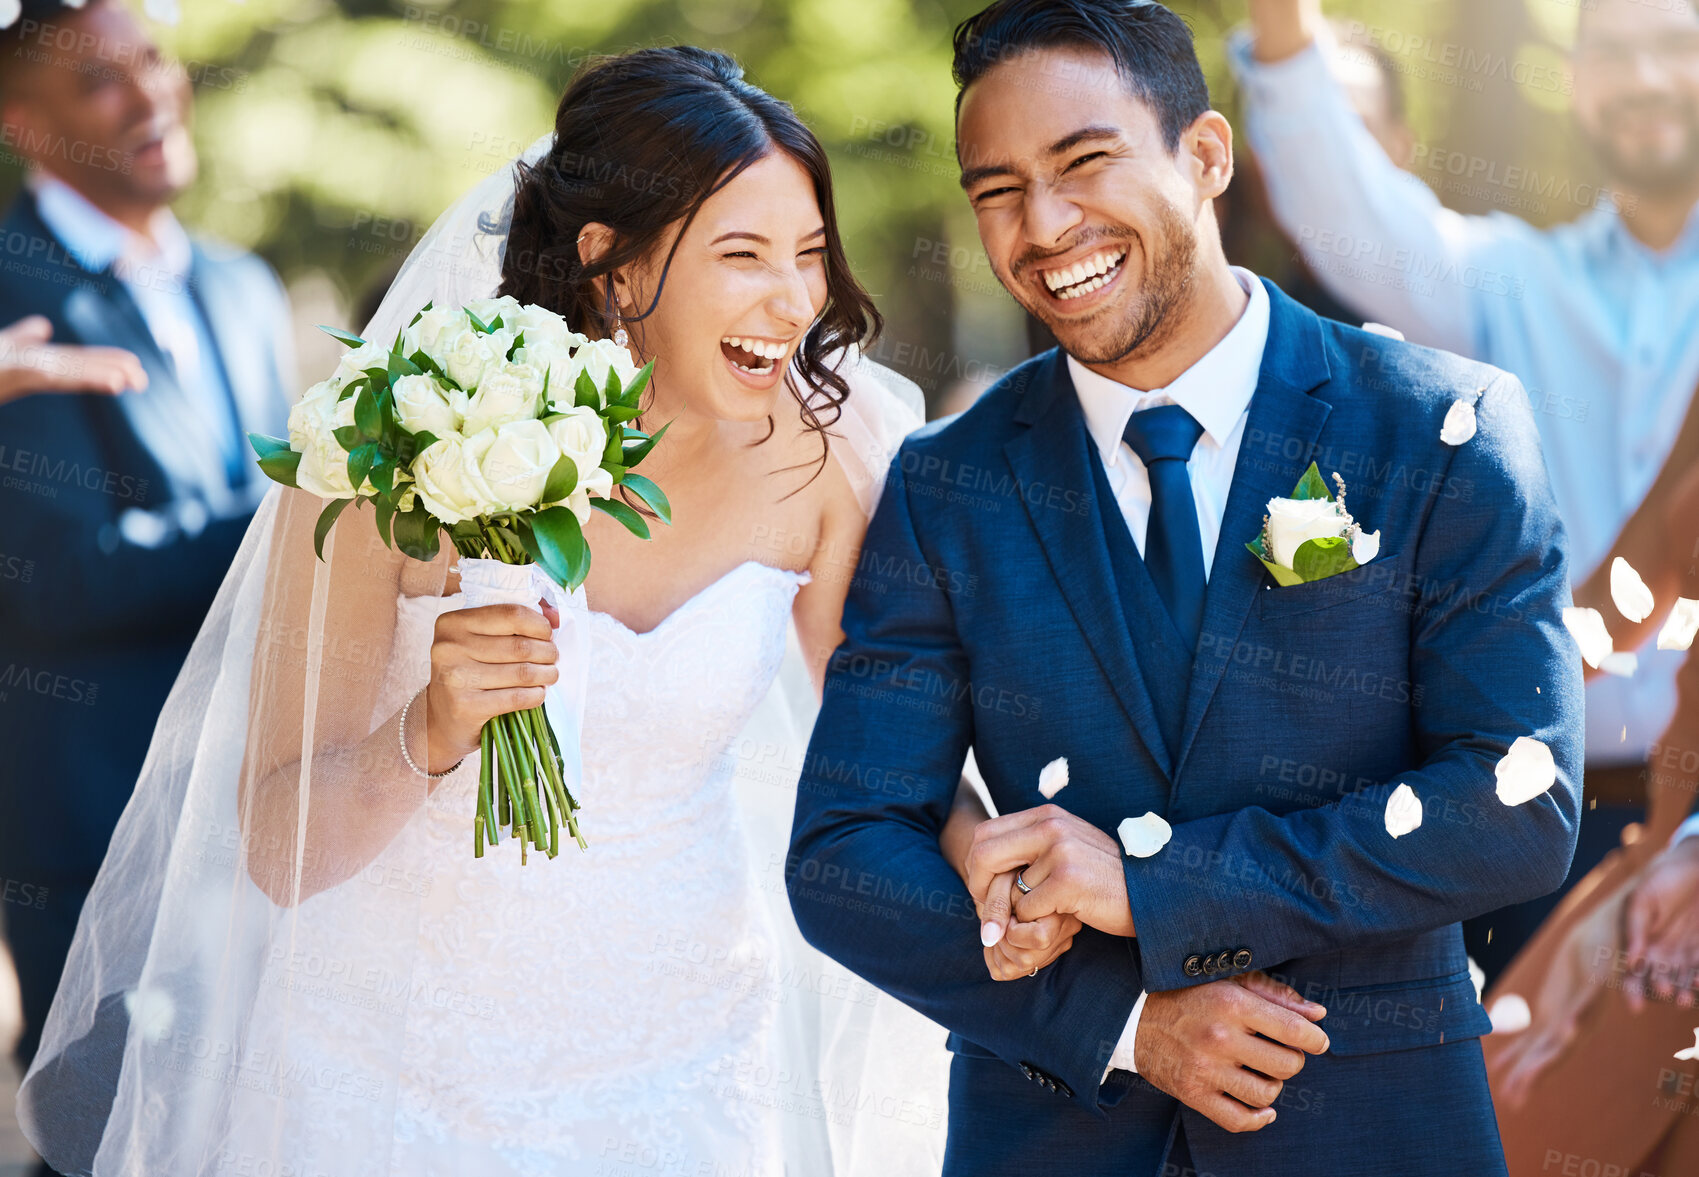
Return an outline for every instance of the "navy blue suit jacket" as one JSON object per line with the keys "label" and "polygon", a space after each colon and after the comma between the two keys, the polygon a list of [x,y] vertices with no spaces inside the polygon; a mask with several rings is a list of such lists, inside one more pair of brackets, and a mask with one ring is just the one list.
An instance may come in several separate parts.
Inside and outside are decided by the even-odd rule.
{"label": "navy blue suit jacket", "polygon": [[[91,394],[39,394],[0,406],[0,749],[0,873],[42,887],[90,883],[142,765],[159,711],[247,528],[247,516],[213,522],[193,537],[182,531],[151,548],[132,541],[119,523],[127,510],[160,511],[172,500],[170,477],[136,433],[117,398]],[[27,190],[0,221],[0,325],[36,313],[51,320],[55,342],[122,347],[137,354],[148,371],[149,389],[123,396],[171,396],[176,378],[130,295],[113,276],[85,271],[44,225]],[[287,304],[275,274],[256,256],[196,241],[190,278],[230,383],[249,404],[270,405],[269,432],[282,433],[287,412]]]}
{"label": "navy blue suit jacket", "polygon": [[[1496,1172],[1502,1167],[1477,1041],[1488,1025],[1468,977],[1459,920],[1556,889],[1568,869],[1578,823],[1582,737],[1581,667],[1559,616],[1570,600],[1566,553],[1527,396],[1514,377],[1492,368],[1320,319],[1268,284],[1272,324],[1212,568],[1197,659],[1183,656],[1105,484],[1062,356],[1051,351],[1010,373],[963,415],[921,429],[901,448],[865,544],[800,785],[787,878],[796,918],[812,943],[953,1032],[948,1173],[1157,1172],[1178,1111],[1200,1171],[1225,1174]],[[1066,755],[1072,781],[1054,802],[1107,831],[1150,810],[1172,823],[1172,840],[1152,858],[1123,860],[1136,940],[1084,930],[1068,953],[1033,979],[994,983],[984,967],[972,902],[937,844],[970,746],[1001,813],[1041,806],[1040,768]],[[1331,1047],[1288,1086],[1270,1129],[1233,1137],[1126,1072],[1101,1078],[1139,991],[1175,989],[1263,968],[1325,1005]],[[1243,546],[1259,532],[1268,498],[1290,494],[1311,460],[1346,479],[1350,511],[1383,539],[1380,558],[1353,573],[1281,589]],[[1519,735],[1547,743],[1559,770],[1554,788],[1514,808],[1495,796],[1495,765]],[[1395,841],[1385,829],[1386,798],[1402,782],[1424,802],[1422,827]],[[1477,402],[1479,433],[1459,448],[1440,440],[1447,409],[1459,398]],[[1407,1148],[1426,1159],[1387,1164]]]}

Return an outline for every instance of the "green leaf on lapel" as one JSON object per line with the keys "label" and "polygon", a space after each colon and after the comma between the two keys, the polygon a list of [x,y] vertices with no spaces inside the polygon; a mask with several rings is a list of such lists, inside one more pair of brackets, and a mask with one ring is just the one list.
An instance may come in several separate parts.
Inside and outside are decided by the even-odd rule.
{"label": "green leaf on lapel", "polygon": [[1246,548],[1257,558],[1281,587],[1290,587],[1303,583],[1302,579],[1292,570],[1276,564],[1265,556],[1259,537],[1257,541],[1246,544]]}
{"label": "green leaf on lapel", "polygon": [[1291,498],[1298,501],[1307,501],[1321,499],[1332,499],[1333,495],[1322,476],[1316,463],[1312,462],[1295,488]]}
{"label": "green leaf on lapel", "polygon": [[1305,541],[1294,554],[1294,571],[1304,583],[1322,580],[1354,569],[1358,566],[1351,554],[1350,541],[1343,537],[1327,537]]}

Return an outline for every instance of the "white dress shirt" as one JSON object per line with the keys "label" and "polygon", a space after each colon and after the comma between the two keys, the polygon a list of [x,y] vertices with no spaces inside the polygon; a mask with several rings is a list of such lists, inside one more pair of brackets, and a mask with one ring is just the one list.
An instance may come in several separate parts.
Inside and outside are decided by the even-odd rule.
{"label": "white dress shirt", "polygon": [[[1113,381],[1089,369],[1070,356],[1067,361],[1089,433],[1103,460],[1108,481],[1141,556],[1145,548],[1151,504],[1149,470],[1122,438],[1133,412],[1166,405],[1180,405],[1204,427],[1187,467],[1199,520],[1206,579],[1210,573],[1253,394],[1256,390],[1268,335],[1270,312],[1268,296],[1259,279],[1245,269],[1234,267],[1233,272],[1250,301],[1234,327],[1218,344],[1165,388],[1141,391]],[[1137,1029],[1147,995],[1141,993],[1106,1069],[1136,1071],[1134,1048]]]}
{"label": "white dress shirt", "polygon": [[[1655,252],[1632,236],[1614,205],[1612,189],[1495,164],[1485,177],[1455,175],[1459,154],[1440,150],[1419,155],[1414,168],[1429,184],[1397,167],[1368,132],[1316,45],[1276,64],[1255,61],[1248,36],[1232,41],[1228,56],[1245,94],[1244,136],[1259,160],[1274,214],[1323,286],[1362,314],[1401,330],[1410,340],[1484,361],[1517,375],[1529,393],[1558,509],[1570,539],[1571,575],[1579,582],[1604,562],[1626,521],[1643,500],[1669,454],[1699,375],[1699,211],[1667,249]],[[1586,689],[1586,759],[1590,766],[1642,765],[1674,714],[1680,654],[1654,649],[1649,636],[1634,677],[1599,676]],[[1564,223],[1543,230],[1506,211],[1471,217],[1445,207],[1434,190],[1489,189],[1510,209],[1536,205]]]}

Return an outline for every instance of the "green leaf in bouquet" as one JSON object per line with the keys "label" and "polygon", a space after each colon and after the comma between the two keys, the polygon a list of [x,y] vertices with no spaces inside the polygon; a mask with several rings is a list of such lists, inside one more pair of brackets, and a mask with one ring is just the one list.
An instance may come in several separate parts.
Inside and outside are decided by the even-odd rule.
{"label": "green leaf in bouquet", "polygon": [[403,376],[425,374],[423,369],[396,351],[390,355],[388,366],[387,375],[391,384]]}
{"label": "green leaf in bouquet", "polygon": [[367,341],[354,334],[327,325],[319,324],[318,328],[351,348],[358,348],[366,345]]}
{"label": "green leaf in bouquet", "polygon": [[258,457],[258,464],[268,478],[283,485],[298,487],[297,472],[301,455],[291,449],[290,442],[251,432],[247,435]]}
{"label": "green leaf in bouquet", "polygon": [[671,513],[670,502],[659,486],[651,480],[641,475],[627,473],[620,484],[632,490],[663,522],[671,523]]}
{"label": "green leaf in bouquet", "polygon": [[378,456],[378,447],[374,444],[362,444],[350,453],[348,463],[348,475],[351,486],[357,491],[362,488],[370,471]]}
{"label": "green leaf in bouquet", "polygon": [[432,309],[432,301],[428,301],[423,308],[417,311],[407,326],[411,327],[420,322],[424,314]]}
{"label": "green leaf in bouquet", "polygon": [[569,456],[563,455],[552,468],[546,483],[541,502],[548,503],[557,503],[567,498],[577,487],[579,475],[576,464]]}
{"label": "green leaf in bouquet", "polygon": [[374,489],[386,495],[393,493],[396,468],[392,460],[387,460],[380,449],[373,463],[368,476]]}
{"label": "green leaf in bouquet", "polygon": [[569,590],[577,588],[587,578],[591,561],[590,549],[584,538],[577,518],[569,508],[554,507],[531,516],[530,522],[540,563],[553,578]]}
{"label": "green leaf in bouquet", "polygon": [[355,401],[355,424],[364,440],[376,440],[382,436],[382,415],[372,388],[368,387],[361,390]]}
{"label": "green leaf in bouquet", "polygon": [[332,431],[332,436],[343,449],[350,452],[361,444],[363,440],[358,425],[338,427]]}
{"label": "green leaf in bouquet", "polygon": [[603,403],[610,406],[623,403],[622,399],[622,387],[620,377],[611,365],[602,390],[604,398]]}
{"label": "green leaf in bouquet", "polygon": [[638,407],[619,404],[611,404],[601,413],[606,419],[621,423],[637,419],[642,411]]}
{"label": "green leaf in bouquet", "polygon": [[603,453],[603,462],[621,463],[624,461],[623,452],[623,432],[618,429],[609,429],[607,441]]}
{"label": "green leaf in bouquet", "polygon": [[421,453],[439,440],[436,436],[428,431],[421,431],[410,436],[417,447],[417,452]]}
{"label": "green leaf in bouquet", "polygon": [[1303,583],[1302,579],[1292,570],[1277,564],[1270,559],[1264,550],[1260,535],[1255,541],[1246,544],[1246,548],[1261,562],[1278,584],[1284,587],[1290,587]]}
{"label": "green leaf in bouquet", "polygon": [[323,543],[340,514],[357,499],[334,499],[323,509],[316,524],[314,537],[315,551],[319,559],[323,561]]}
{"label": "green leaf in bouquet", "polygon": [[657,431],[635,446],[623,446],[623,463],[628,467],[634,467],[644,460],[664,436],[670,426],[670,421]]}
{"label": "green leaf in bouquet", "polygon": [[614,518],[627,528],[632,534],[642,539],[652,538],[649,527],[643,516],[628,504],[618,499],[591,498],[591,506]]}
{"label": "green leaf in bouquet", "polygon": [[502,316],[499,314],[490,321],[490,332],[502,330],[505,325]]}
{"label": "green leaf in bouquet", "polygon": [[1295,488],[1291,498],[1300,501],[1306,501],[1322,499],[1331,499],[1333,496],[1321,474],[1316,463],[1312,462]]}
{"label": "green leaf in bouquet", "polygon": [[374,502],[377,530],[386,547],[393,549],[392,524],[397,508],[391,497],[392,492],[386,491],[385,495],[378,497]]}
{"label": "green leaf in bouquet", "polygon": [[393,535],[396,546],[407,556],[426,562],[436,559],[440,545],[439,540],[440,522],[420,504],[411,511],[396,514],[393,521]]}
{"label": "green leaf in bouquet", "polygon": [[582,407],[588,407],[600,410],[602,403],[600,393],[587,371],[581,370],[577,378],[575,386],[575,406]]}
{"label": "green leaf in bouquet", "polygon": [[614,485],[621,485],[627,477],[627,468],[621,463],[604,461],[599,467],[609,474]]}
{"label": "green leaf in bouquet", "polygon": [[647,387],[650,381],[654,366],[651,360],[639,373],[630,386],[626,387],[621,394],[621,403],[630,406],[636,406],[642,393]]}
{"label": "green leaf in bouquet", "polygon": [[516,336],[514,341],[510,346],[506,354],[506,359],[512,361],[513,357],[516,352],[524,347],[524,334],[522,330]]}
{"label": "green leaf in bouquet", "polygon": [[1325,537],[1305,541],[1296,551],[1293,558],[1293,570],[1305,584],[1356,569],[1358,565],[1352,556],[1350,541],[1343,537]]}
{"label": "green leaf in bouquet", "polygon": [[464,311],[471,325],[479,332],[487,335],[492,333],[496,328],[483,322],[469,309],[465,309]]}

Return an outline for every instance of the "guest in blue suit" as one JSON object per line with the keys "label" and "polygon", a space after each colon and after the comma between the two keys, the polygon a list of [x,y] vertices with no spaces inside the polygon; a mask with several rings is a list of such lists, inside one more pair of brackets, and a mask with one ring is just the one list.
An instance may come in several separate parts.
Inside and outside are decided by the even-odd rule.
{"label": "guest in blue suit", "polygon": [[[1582,736],[1581,662],[1560,618],[1570,598],[1566,549],[1524,389],[1502,371],[1323,320],[1223,257],[1212,205],[1232,177],[1232,129],[1210,106],[1187,27],[1163,6],[1131,0],[1002,0],[957,29],[958,143],[965,189],[998,279],[1062,345],[1013,371],[964,414],[922,429],[902,447],[866,540],[799,791],[787,880],[798,923],[812,943],[950,1030],[949,1176],[1098,1173],[1277,1177],[1505,1172],[1478,1040],[1489,1025],[1469,979],[1459,920],[1558,887],[1575,846]],[[1381,541],[1373,561],[1328,578],[1281,588],[1246,547],[1312,463],[1347,482],[1349,511]],[[938,843],[970,748],[997,809],[955,861]],[[1525,795],[1499,791],[1498,765],[1522,736],[1550,750],[1549,776]],[[1387,817],[1397,785],[1414,792],[1422,823],[1410,832]],[[1040,773],[1063,756],[1069,781],[1047,804]]]}
{"label": "guest in blue suit", "polygon": [[5,887],[4,923],[22,985],[25,1027],[18,1053],[27,1064],[53,996],[78,913],[142,763],[158,713],[266,486],[247,449],[243,431],[281,432],[287,415],[288,309],[278,279],[258,257],[188,236],[168,205],[193,178],[196,162],[186,125],[191,94],[183,71],[163,57],[125,5],[94,0],[80,10],[34,3],[0,43],[0,115],[7,141],[29,161],[27,185],[0,223],[0,324],[34,315],[33,340],[123,349],[141,360],[128,392],[45,392],[0,404],[0,748],[0,875]]}

